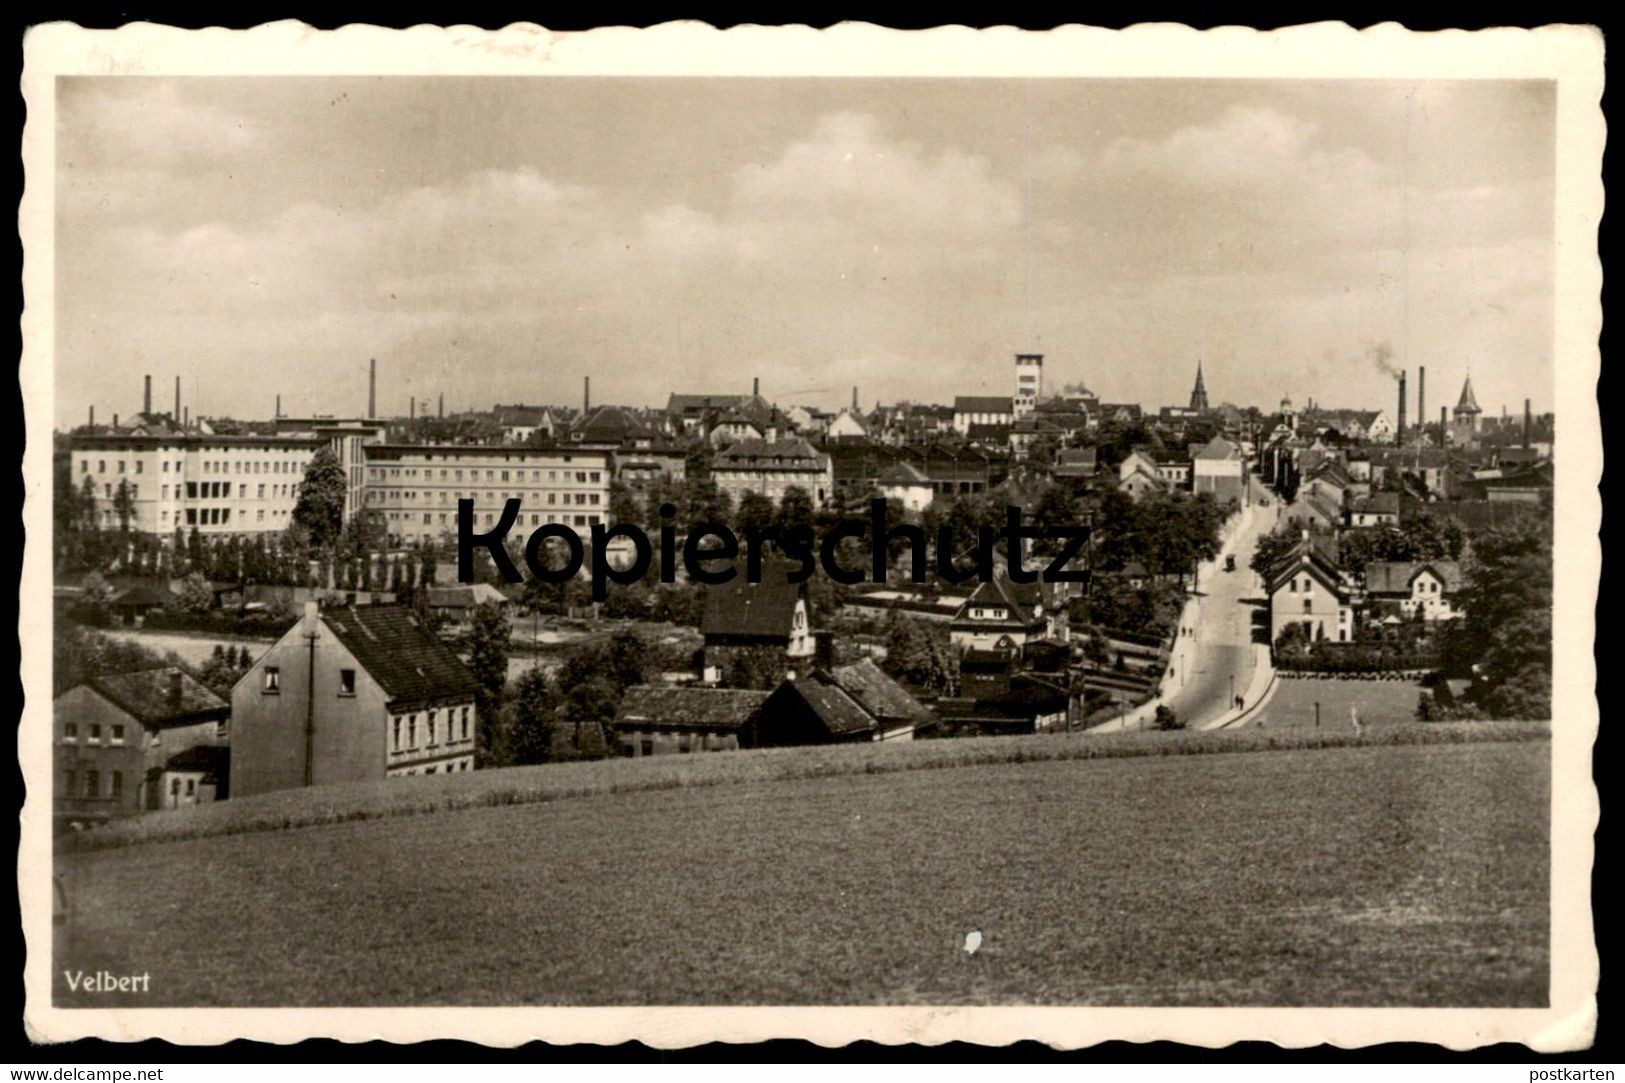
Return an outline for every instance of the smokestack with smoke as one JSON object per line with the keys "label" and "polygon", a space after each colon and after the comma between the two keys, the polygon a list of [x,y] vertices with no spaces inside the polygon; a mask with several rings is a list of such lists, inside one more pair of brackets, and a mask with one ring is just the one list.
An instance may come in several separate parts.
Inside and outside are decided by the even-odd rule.
{"label": "smokestack with smoke", "polygon": [[1402,370],[1398,375],[1398,417],[1396,435],[1396,444],[1403,444],[1407,415],[1407,380],[1406,375]]}

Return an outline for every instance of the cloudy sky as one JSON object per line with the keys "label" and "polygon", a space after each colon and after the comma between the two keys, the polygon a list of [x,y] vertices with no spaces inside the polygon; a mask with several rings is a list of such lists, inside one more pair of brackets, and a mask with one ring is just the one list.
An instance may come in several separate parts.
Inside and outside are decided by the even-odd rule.
{"label": "cloudy sky", "polygon": [[595,402],[662,403],[668,391],[748,392],[752,376],[780,403],[844,404],[856,383],[864,403],[1010,391],[1012,353],[1043,351],[1048,386],[1081,381],[1109,401],[1184,402],[1200,358],[1213,401],[1393,407],[1393,383],[1373,357],[1428,368],[1430,413],[1456,396],[1468,368],[1486,411],[1552,404],[1554,94],[1550,84],[1123,80],[300,78],[63,78],[58,93],[57,424],[136,410],[147,371],[165,410],[178,373],[193,412],[268,417],[280,391],[286,413],[364,411],[367,359],[379,359],[382,411],[445,393],[448,409],[518,401],[580,402],[582,375],[591,373]]}

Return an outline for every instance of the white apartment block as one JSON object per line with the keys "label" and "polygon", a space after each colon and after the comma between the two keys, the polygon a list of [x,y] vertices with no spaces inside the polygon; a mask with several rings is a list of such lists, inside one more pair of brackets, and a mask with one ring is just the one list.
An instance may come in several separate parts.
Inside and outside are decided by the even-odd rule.
{"label": "white apartment block", "polygon": [[1019,418],[1031,412],[1038,402],[1042,385],[1042,354],[1016,354],[1015,359],[1016,384],[1012,402],[1014,416]]}
{"label": "white apartment block", "polygon": [[307,464],[326,440],[315,437],[235,437],[193,434],[169,436],[97,435],[76,437],[70,454],[73,485],[81,488],[88,478],[94,494],[96,515],[104,529],[119,527],[117,498],[120,482],[125,483],[131,503],[130,529],[167,538],[178,528],[188,533],[195,527],[202,536],[280,532],[289,525]]}
{"label": "white apartment block", "polygon": [[508,499],[521,501],[520,516],[506,536],[522,545],[534,528],[549,524],[568,524],[586,539],[595,523],[609,524],[609,491],[614,472],[613,448],[587,445],[542,449],[505,445],[367,445],[364,508],[381,514],[393,545],[456,538],[458,502],[464,498],[474,500],[475,531],[481,533],[495,529]]}

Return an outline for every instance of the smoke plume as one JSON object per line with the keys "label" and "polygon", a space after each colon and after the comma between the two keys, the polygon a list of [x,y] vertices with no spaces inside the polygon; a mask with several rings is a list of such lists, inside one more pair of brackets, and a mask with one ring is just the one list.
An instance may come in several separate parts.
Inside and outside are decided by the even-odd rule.
{"label": "smoke plume", "polygon": [[1402,374],[1401,370],[1395,367],[1391,362],[1393,354],[1392,348],[1386,341],[1369,346],[1366,354],[1381,372],[1397,380]]}

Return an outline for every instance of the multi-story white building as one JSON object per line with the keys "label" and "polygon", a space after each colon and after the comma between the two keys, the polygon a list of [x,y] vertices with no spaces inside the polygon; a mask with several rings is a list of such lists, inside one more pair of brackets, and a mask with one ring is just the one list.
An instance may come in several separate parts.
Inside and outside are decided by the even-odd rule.
{"label": "multi-story white building", "polygon": [[777,503],[790,487],[801,487],[816,505],[821,505],[831,498],[834,490],[833,464],[830,455],[815,450],[801,437],[773,442],[762,440],[743,440],[719,453],[712,462],[711,475],[717,487],[736,501],[746,492],[756,492]]}
{"label": "multi-story white building", "polygon": [[1032,411],[1038,401],[1042,385],[1042,354],[1016,354],[1015,359],[1016,384],[1012,402],[1014,415],[1019,418]]}
{"label": "multi-story white building", "polygon": [[516,446],[375,444],[366,447],[364,508],[381,514],[393,544],[456,537],[458,501],[473,499],[476,532],[494,530],[509,499],[521,500],[520,515],[506,537],[522,545],[534,528],[549,524],[571,525],[585,538],[594,524],[608,524],[609,494],[614,468],[612,447],[574,444],[563,448],[532,448]]}
{"label": "multi-story white building", "polygon": [[283,531],[289,525],[307,465],[326,440],[313,436],[242,437],[189,434],[162,436],[104,434],[76,436],[70,454],[73,483],[77,488],[91,482],[96,514],[103,528],[119,527],[118,493],[122,482],[129,497],[131,530],[163,536],[195,528],[205,536]]}
{"label": "multi-story white building", "polygon": [[119,527],[118,493],[121,481],[130,500],[130,530],[169,537],[178,529],[207,536],[282,532],[290,524],[306,469],[319,448],[329,447],[345,469],[348,488],[347,518],[361,508],[365,444],[379,437],[378,429],[335,423],[294,431],[279,422],[278,434],[238,436],[189,432],[160,435],[107,433],[75,435],[70,452],[70,467],[76,488],[90,481],[98,520],[104,529]]}

